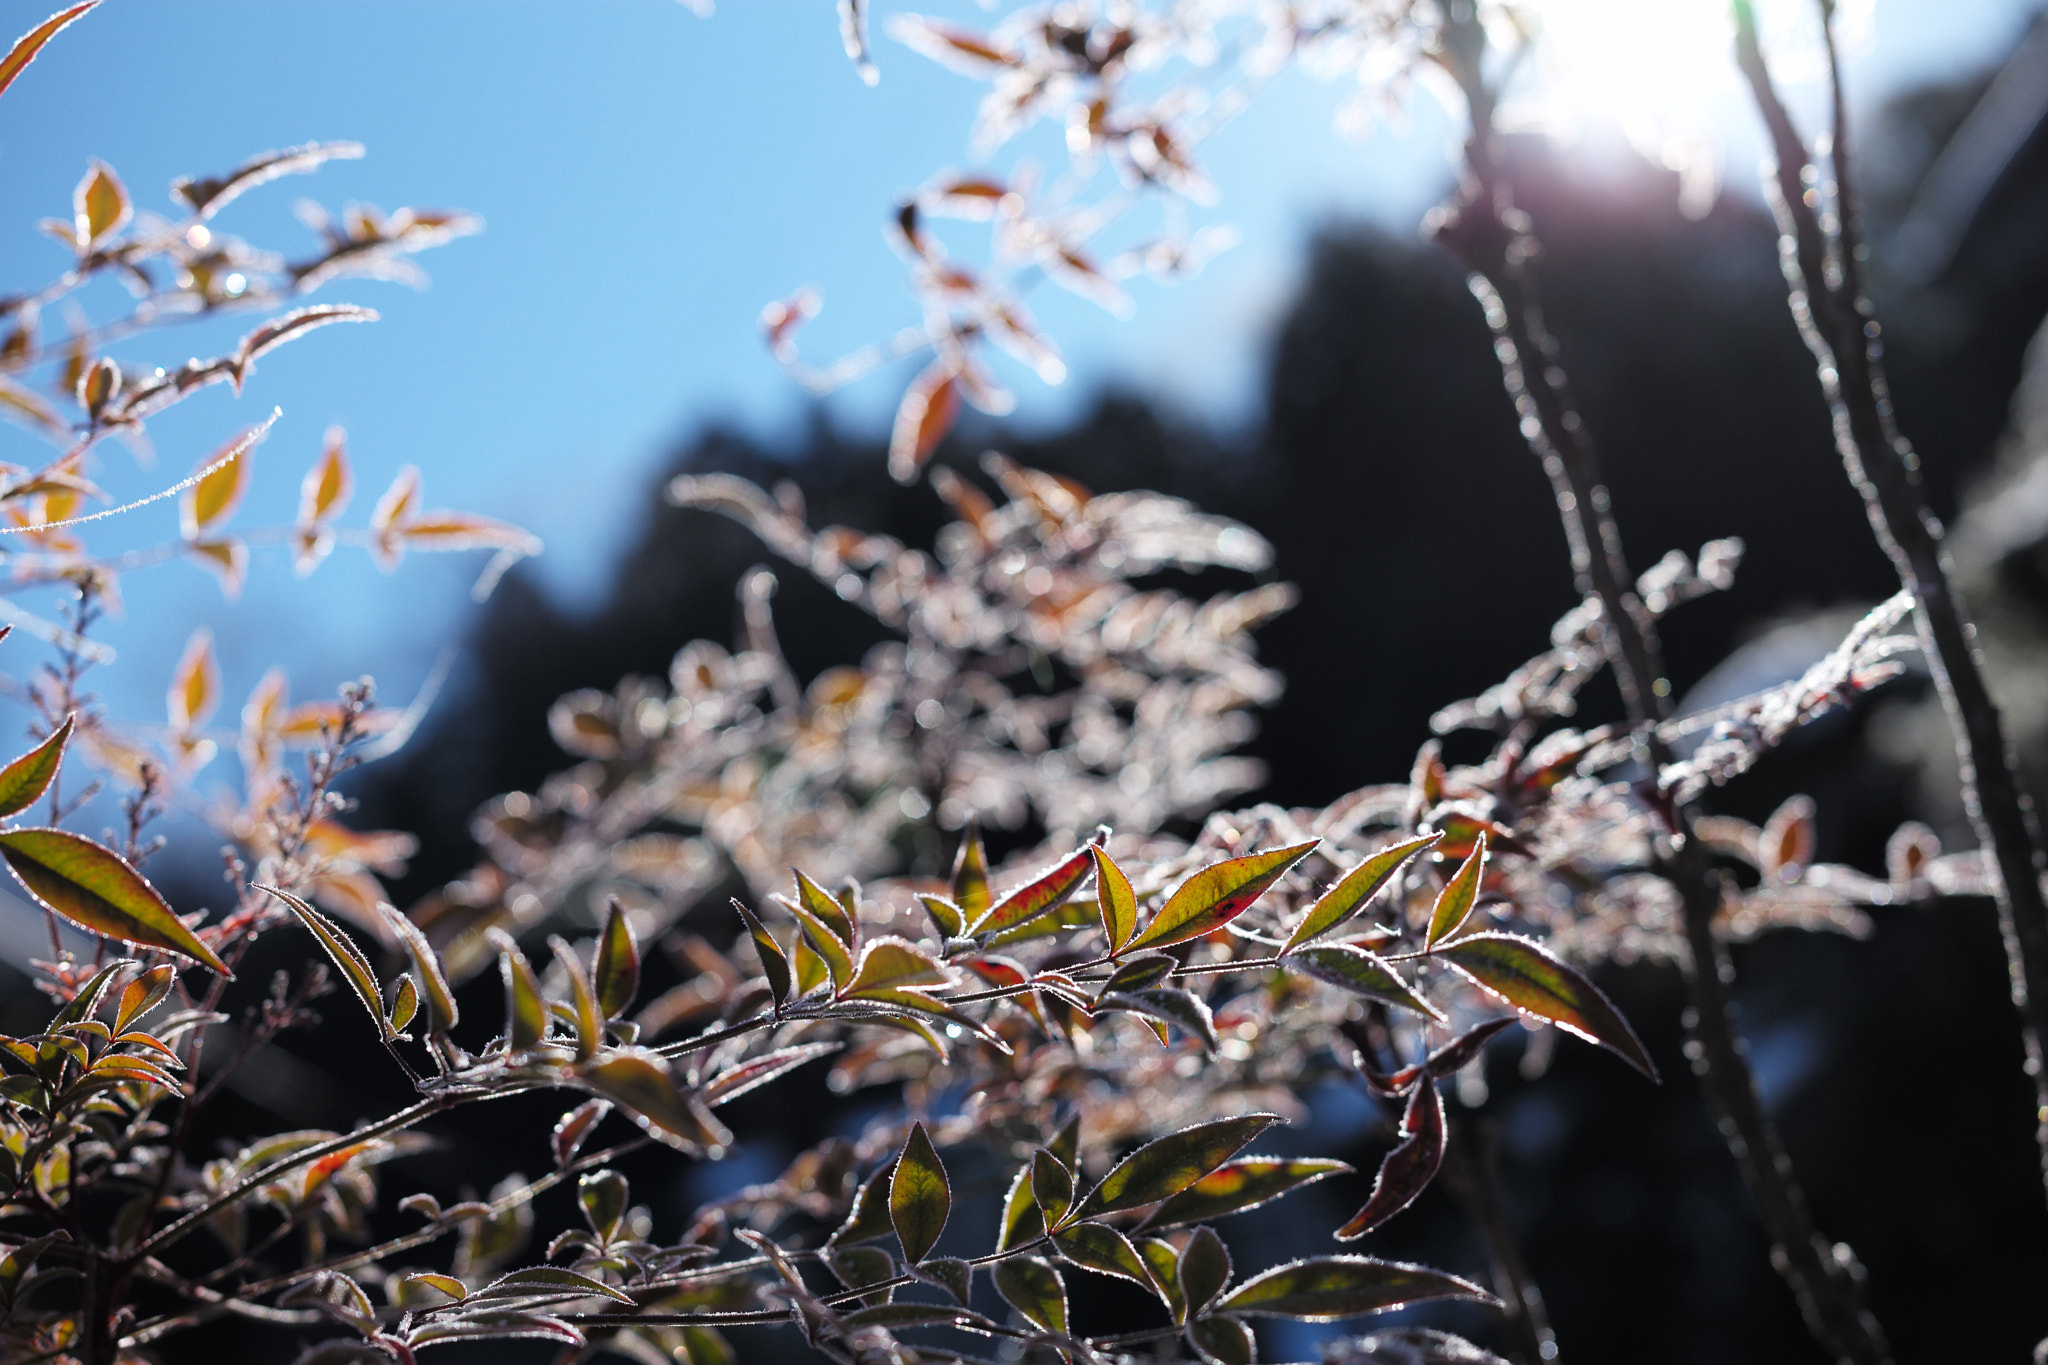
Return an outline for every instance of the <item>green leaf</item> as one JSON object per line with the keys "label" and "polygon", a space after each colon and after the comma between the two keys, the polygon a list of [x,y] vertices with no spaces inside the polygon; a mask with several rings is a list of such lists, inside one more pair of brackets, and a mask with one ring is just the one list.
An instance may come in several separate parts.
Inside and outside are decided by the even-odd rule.
{"label": "green leaf", "polygon": [[1145,930],[1127,945],[1130,950],[1166,947],[1200,937],[1230,922],[1245,910],[1286,871],[1318,846],[1315,839],[1301,844],[1227,860],[1194,873],[1175,890]]}
{"label": "green leaf", "polygon": [[221,975],[232,977],[225,963],[181,921],[147,879],[112,850],[81,836],[54,827],[0,831],[0,855],[36,901],[65,919],[102,937],[168,950],[196,960]]}
{"label": "green leaf", "polygon": [[932,955],[916,945],[900,938],[886,935],[869,943],[863,950],[851,978],[839,992],[842,998],[947,983],[951,976]]}
{"label": "green leaf", "polygon": [[[797,918],[801,931],[797,962],[800,988],[807,991],[803,944],[807,944],[812,954],[823,966],[825,975],[835,990],[853,978],[853,959],[846,942],[830,922],[822,917],[809,905],[791,901],[778,895],[771,898]],[[844,919],[843,909],[818,890],[820,900],[830,903],[840,919]],[[804,885],[816,886],[799,875]]]}
{"label": "green leaf", "polygon": [[[453,1276],[431,1272],[413,1272],[402,1276],[402,1283],[407,1286],[419,1285],[431,1290],[453,1301],[459,1302],[469,1297],[469,1291],[462,1281]],[[426,1303],[434,1302],[430,1298]]]}
{"label": "green leaf", "polygon": [[1483,878],[1487,856],[1487,839],[1483,831],[1478,834],[1473,849],[1437,897],[1432,910],[1426,941],[1427,948],[1434,948],[1453,937],[1470,916]]}
{"label": "green leaf", "polygon": [[809,935],[799,927],[792,946],[792,966],[795,994],[800,998],[830,981],[829,971],[824,961],[811,946]]}
{"label": "green leaf", "polygon": [[1045,1225],[1057,1228],[1073,1204],[1074,1182],[1071,1171],[1047,1150],[1039,1149],[1034,1154],[1029,1168],[1031,1193],[1037,1204]]}
{"label": "green leaf", "polygon": [[1218,1303],[1216,1312],[1289,1318],[1306,1321],[1333,1321],[1433,1299],[1460,1298],[1498,1304],[1494,1297],[1476,1284],[1423,1266],[1341,1255],[1301,1260],[1273,1268],[1244,1283]]}
{"label": "green leaf", "polygon": [[1351,1171],[1353,1167],[1342,1161],[1317,1158],[1248,1157],[1226,1162],[1162,1204],[1141,1225],[1149,1230],[1168,1228],[1215,1219],[1257,1207],[1328,1176]]}
{"label": "green leaf", "polygon": [[752,941],[777,1010],[785,1006],[790,996],[793,982],[790,965],[778,942],[766,929],[752,911],[735,897],[730,901],[743,920]]}
{"label": "green leaf", "polygon": [[605,923],[599,939],[593,970],[596,998],[603,1016],[608,1019],[619,1017],[629,1008],[638,992],[641,967],[640,952],[636,937],[619,901],[615,897],[610,900]]}
{"label": "green leaf", "polygon": [[1179,1253],[1173,1244],[1161,1238],[1147,1237],[1135,1239],[1134,1244],[1146,1263],[1154,1288],[1176,1323],[1184,1322],[1186,1317],[1186,1300],[1180,1285],[1178,1270]]}
{"label": "green leaf", "polygon": [[1053,1242],[1062,1256],[1073,1263],[1098,1273],[1127,1279],[1149,1290],[1155,1286],[1143,1258],[1125,1234],[1104,1224],[1080,1223],[1053,1233]]}
{"label": "green leaf", "polygon": [[490,931],[490,941],[499,948],[501,969],[507,1000],[507,1035],[513,1052],[525,1051],[536,1046],[546,1038],[551,1016],[537,976],[528,960],[508,933],[495,928]]}
{"label": "green leaf", "polygon": [[996,1251],[1003,1252],[1035,1240],[1044,1234],[1045,1226],[1043,1216],[1035,1197],[1034,1160],[1021,1166],[1007,1191],[1000,1221]]}
{"label": "green leaf", "polygon": [[1120,1161],[1089,1194],[1074,1217],[1083,1219],[1160,1202],[1182,1191],[1218,1167],[1279,1118],[1271,1114],[1254,1114],[1196,1125],[1150,1142]]}
{"label": "green leaf", "polygon": [[1137,908],[1135,896],[1129,879],[1100,845],[1089,845],[1094,862],[1098,910],[1112,954],[1122,952],[1136,932]]}
{"label": "green leaf", "polygon": [[1367,1202],[1355,1216],[1334,1233],[1339,1240],[1353,1240],[1378,1227],[1413,1202],[1430,1183],[1441,1167],[1445,1148],[1445,1121],[1442,1101],[1433,1079],[1424,1078],[1410,1096],[1403,1121],[1402,1140],[1384,1159]]}
{"label": "green leaf", "polygon": [[417,1014],[420,1001],[419,991],[410,972],[403,972],[393,981],[391,1002],[387,1021],[393,1037],[400,1037]]}
{"label": "green leaf", "polygon": [[918,898],[942,938],[949,939],[963,936],[965,929],[965,913],[962,907],[945,897],[921,892]]}
{"label": "green leaf", "polygon": [[1014,1257],[997,1263],[992,1272],[992,1280],[998,1292],[1006,1302],[1041,1330],[1065,1335],[1067,1328],[1067,1305],[1063,1281],[1053,1264],[1037,1257]]}
{"label": "green leaf", "polygon": [[970,819],[958,849],[951,877],[952,902],[969,918],[977,918],[987,910],[991,903],[986,852],[978,830],[978,822]]}
{"label": "green leaf", "polygon": [[[858,1290],[893,1279],[898,1273],[896,1259],[882,1248],[868,1246],[844,1246],[831,1249],[826,1258],[827,1266],[847,1289]],[[888,1302],[894,1290],[885,1289],[864,1297],[861,1302],[872,1305]]]}
{"label": "green leaf", "polygon": [[800,870],[792,869],[798,887],[800,903],[842,946],[850,954],[857,944],[857,928],[845,903],[829,894],[819,885]]}
{"label": "green leaf", "polygon": [[1171,955],[1164,953],[1143,953],[1124,958],[1101,985],[1100,993],[1127,992],[1139,990],[1152,985],[1171,975],[1182,964]]}
{"label": "green leaf", "polygon": [[913,1124],[897,1160],[889,1189],[889,1212],[906,1260],[913,1264],[922,1261],[937,1241],[948,1217],[951,1204],[950,1186],[944,1169],[922,1122]]}
{"label": "green leaf", "polygon": [[629,1196],[629,1186],[626,1178],[612,1170],[603,1169],[585,1173],[579,1180],[577,1193],[579,1205],[591,1229],[607,1244],[613,1240],[627,1211]]}
{"label": "green leaf", "polygon": [[602,1297],[631,1306],[636,1306],[632,1297],[619,1289],[566,1269],[552,1266],[538,1266],[510,1273],[473,1294],[472,1299],[505,1299],[581,1297]]}
{"label": "green leaf", "polygon": [[1532,941],[1515,935],[1490,932],[1469,935],[1436,951],[1436,956],[1514,1007],[1555,1024],[1569,1032],[1612,1051],[1653,1081],[1659,1079],[1653,1062],[1623,1015],[1589,980]]}
{"label": "green leaf", "polygon": [[1132,992],[1106,992],[1097,998],[1092,1007],[1092,1012],[1124,1011],[1152,1018],[1178,1027],[1198,1040],[1206,1051],[1212,1054],[1218,1049],[1219,1041],[1208,1004],[1190,992],[1180,988],[1155,988]]}
{"label": "green leaf", "polygon": [[1439,832],[1396,844],[1368,857],[1321,896],[1311,907],[1289,937],[1281,952],[1287,954],[1360,912],[1377,892],[1417,853],[1435,843],[1442,837]]}
{"label": "green leaf", "polygon": [[432,947],[424,934],[411,919],[387,903],[379,903],[378,910],[399,940],[411,961],[426,1008],[426,1030],[431,1034],[447,1033],[459,1020],[459,1013],[439,955]]}
{"label": "green leaf", "polygon": [[1212,1228],[1198,1227],[1184,1248],[1178,1265],[1178,1279],[1189,1316],[1199,1316],[1225,1287],[1232,1273],[1232,1261],[1226,1246]]}
{"label": "green leaf", "polygon": [[595,988],[581,959],[571,946],[558,935],[550,935],[549,947],[563,968],[571,986],[571,1012],[577,1040],[576,1057],[578,1061],[588,1061],[602,1047],[604,1038],[603,1017],[598,1005]]}
{"label": "green leaf", "polygon": [[1014,929],[1056,908],[1066,901],[1080,885],[1092,866],[1091,845],[1088,845],[1012,892],[970,924],[969,933],[976,936],[991,935]]}
{"label": "green leaf", "polygon": [[595,1063],[580,1069],[578,1074],[591,1089],[627,1110],[643,1130],[671,1147],[716,1160],[731,1143],[731,1134],[703,1105],[699,1098],[678,1084],[665,1059],[648,1050],[620,1048],[612,1050]]}
{"label": "green leaf", "polygon": [[1211,1317],[1198,1319],[1187,1326],[1185,1337],[1206,1365],[1254,1365],[1256,1359],[1254,1334],[1247,1325],[1233,1318]]}
{"label": "green leaf", "polygon": [[255,884],[255,888],[279,900],[314,936],[375,1023],[380,1037],[388,1039],[393,1032],[386,1019],[378,983],[368,960],[351,938],[332,921],[298,896],[267,885]]}
{"label": "green leaf", "polygon": [[1290,964],[1310,977],[1365,997],[1414,1011],[1438,1022],[1445,1020],[1443,1014],[1410,986],[1390,964],[1368,950],[1350,944],[1333,944],[1296,950],[1288,959]]}
{"label": "green leaf", "polygon": [[142,973],[124,987],[117,1007],[113,1031],[115,1035],[126,1034],[133,1024],[155,1007],[165,998],[175,981],[176,968],[169,964],[161,964]]}
{"label": "green leaf", "polygon": [[25,810],[41,798],[55,776],[62,761],[66,745],[74,727],[74,717],[68,715],[58,729],[36,747],[0,769],[0,818],[11,817]]}
{"label": "green leaf", "polygon": [[966,1306],[971,1296],[972,1264],[960,1258],[930,1258],[914,1270],[920,1278],[943,1289],[961,1306]]}

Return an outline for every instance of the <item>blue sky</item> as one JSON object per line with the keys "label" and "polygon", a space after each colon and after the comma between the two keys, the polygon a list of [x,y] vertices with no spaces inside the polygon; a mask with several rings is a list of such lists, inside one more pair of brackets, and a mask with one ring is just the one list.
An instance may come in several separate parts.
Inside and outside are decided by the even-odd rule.
{"label": "blue sky", "polygon": [[[794,429],[809,402],[767,357],[755,330],[761,305],[810,284],[826,295],[811,341],[824,351],[888,334],[916,317],[881,226],[897,196],[944,166],[968,166],[967,131],[981,87],[877,37],[882,84],[869,90],[848,65],[826,0],[728,0],[707,20],[671,0],[293,0],[109,0],[57,39],[0,104],[0,293],[39,286],[64,268],[64,249],[34,231],[37,218],[68,215],[70,190],[94,155],[111,162],[141,205],[165,212],[174,175],[218,173],[256,152],[322,138],[363,141],[369,156],[256,190],[224,212],[220,228],[293,253],[310,241],[289,210],[295,199],[464,208],[482,215],[488,230],[423,256],[431,289],[348,281],[319,296],[377,307],[381,323],[319,332],[267,358],[243,398],[214,389],[153,422],[154,470],[110,448],[101,482],[124,498],[161,486],[275,404],[284,415],[258,455],[243,524],[284,522],[328,424],[346,425],[359,481],[354,523],[402,464],[423,467],[428,501],[518,521],[547,541],[541,579],[566,602],[595,602],[615,556],[635,535],[652,469],[689,432],[722,420],[768,435]],[[1243,240],[1190,285],[1135,288],[1136,318],[1118,322],[1087,303],[1045,291],[1031,303],[1066,352],[1073,378],[1053,391],[1013,371],[1025,424],[1058,422],[1110,381],[1149,388],[1221,423],[1251,417],[1262,343],[1319,223],[1363,215],[1405,232],[1448,183],[1449,122],[1424,106],[1405,129],[1347,140],[1332,127],[1343,93],[1302,77],[1283,80],[1204,150],[1225,199],[1208,220],[1233,223]],[[235,604],[198,568],[178,563],[130,578],[126,616],[107,631],[124,656],[101,686],[116,714],[155,722],[170,661],[194,623],[214,629],[231,699],[275,662],[288,663],[301,698],[368,671],[402,701],[472,612],[465,588],[480,564],[413,557],[390,578],[345,551],[304,582],[270,558]],[[1864,96],[1991,57],[2011,45],[2030,6],[2022,0],[1877,0],[1874,37],[1850,73]],[[120,347],[118,359],[169,363],[221,349],[251,323],[246,317]],[[893,369],[828,400],[835,421],[880,432],[906,373]],[[1756,143],[1734,117],[1722,127],[1733,189],[1747,194]],[[141,545],[176,535],[169,504],[137,513],[113,539]],[[0,27],[10,36],[39,20],[55,0],[0,0]],[[0,458],[28,463],[35,444],[5,429]],[[938,0],[925,7],[975,22],[977,6]],[[15,642],[5,664],[19,675],[34,647]]]}

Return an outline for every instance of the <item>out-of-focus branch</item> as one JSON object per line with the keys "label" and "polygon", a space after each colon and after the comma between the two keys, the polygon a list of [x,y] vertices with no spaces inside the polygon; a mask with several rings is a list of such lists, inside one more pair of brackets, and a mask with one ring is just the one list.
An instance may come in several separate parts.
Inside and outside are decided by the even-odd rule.
{"label": "out-of-focus branch", "polygon": [[[1432,222],[1436,237],[1463,260],[1488,320],[1524,435],[1551,480],[1581,593],[1598,598],[1608,630],[1607,654],[1631,721],[1642,735],[1652,774],[1661,766],[1653,723],[1668,710],[1669,688],[1651,618],[1636,597],[1597,457],[1571,396],[1556,341],[1543,325],[1534,276],[1542,252],[1527,215],[1516,208],[1494,148],[1494,89],[1481,67],[1488,42],[1470,0],[1457,0],[1446,11],[1442,56],[1469,101],[1472,128],[1467,147],[1468,178],[1455,204]],[[1662,870],[1680,895],[1690,959],[1687,975],[1692,1059],[1773,1243],[1773,1261],[1791,1288],[1813,1335],[1839,1359],[1875,1364],[1890,1359],[1880,1328],[1862,1303],[1861,1286],[1847,1246],[1831,1246],[1818,1235],[1781,1140],[1764,1109],[1729,1004],[1732,965],[1713,928],[1722,900],[1721,876],[1692,832],[1690,809],[1676,804],[1669,813],[1673,848]]]}
{"label": "out-of-focus branch", "polygon": [[1515,1242],[1502,1195],[1498,1166],[1499,1124],[1488,1119],[1475,1125],[1476,1133],[1467,1134],[1463,1126],[1448,1126],[1443,1174],[1452,1193],[1459,1199],[1481,1234],[1493,1266],[1494,1289],[1504,1306],[1503,1315],[1515,1342],[1515,1358],[1522,1365],[1546,1365],[1559,1359],[1559,1350],[1539,1286],[1531,1276]]}
{"label": "out-of-focus branch", "polygon": [[1829,53],[1834,119],[1830,159],[1834,176],[1832,213],[1827,209],[1828,190],[1775,87],[1760,47],[1749,0],[1735,0],[1737,56],[1769,133],[1775,165],[1764,179],[1781,232],[1781,261],[1794,319],[1811,353],[1832,415],[1836,446],[1851,482],[1863,498],[1874,534],[1915,600],[1923,651],[1955,732],[1965,810],[1997,869],[1998,905],[2015,1006],[2021,1013],[2029,1073],[2036,1087],[2037,1137],[2048,1177],[2048,1074],[2042,1058],[2043,1010],[2048,1004],[2048,905],[2042,890],[2042,839],[2031,801],[2021,786],[2009,737],[1983,676],[1974,626],[1948,571],[1940,524],[1927,507],[1916,453],[1897,428],[1881,358],[1880,331],[1863,288],[1863,251],[1854,193],[1847,180],[1848,134],[1829,0],[1820,0]]}

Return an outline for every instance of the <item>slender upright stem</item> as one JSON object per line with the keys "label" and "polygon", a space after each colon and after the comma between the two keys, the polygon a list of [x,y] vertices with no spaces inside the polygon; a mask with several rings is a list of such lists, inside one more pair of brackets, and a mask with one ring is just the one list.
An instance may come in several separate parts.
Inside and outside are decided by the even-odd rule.
{"label": "slender upright stem", "polygon": [[1453,1193],[1465,1207],[1481,1235],[1493,1265],[1494,1288],[1503,1303],[1507,1328],[1513,1339],[1516,1365],[1549,1365],[1561,1358],[1540,1289],[1528,1270],[1514,1238],[1501,1189],[1498,1166],[1499,1123],[1489,1120],[1476,1124],[1477,1132],[1469,1137],[1462,1124],[1448,1128],[1443,1173]]}
{"label": "slender upright stem", "polygon": [[1833,87],[1833,215],[1825,214],[1826,187],[1776,90],[1762,55],[1749,0],[1736,0],[1737,54],[1769,133],[1775,164],[1764,179],[1781,232],[1780,254],[1793,316],[1811,353],[1832,415],[1835,443],[1849,479],[1862,497],[1877,541],[1914,597],[1922,649],[1955,734],[1965,811],[1997,871],[1996,896],[2013,1000],[2022,1020],[2027,1072],[2036,1087],[2037,1140],[2048,1180],[2048,1069],[2043,1066],[2044,1010],[2048,1010],[2048,906],[2042,887],[2042,837],[2032,804],[2021,784],[2010,739],[1985,681],[1973,623],[1950,575],[1941,525],[1927,507],[1917,455],[1897,428],[1881,358],[1880,332],[1863,289],[1863,251],[1854,196],[1846,177],[1848,132],[1832,30],[1832,5],[1821,0]]}
{"label": "slender upright stem", "polygon": [[[1636,596],[1596,454],[1573,401],[1556,343],[1543,324],[1534,279],[1542,251],[1527,215],[1516,208],[1493,146],[1494,91],[1481,70],[1486,40],[1470,0],[1448,6],[1443,56],[1467,97],[1473,127],[1467,147],[1468,179],[1454,207],[1437,215],[1434,232],[1471,270],[1470,285],[1484,309],[1524,435],[1551,480],[1581,593],[1599,600],[1607,630],[1607,653],[1630,719],[1642,736],[1651,773],[1662,757],[1651,723],[1667,714],[1670,690],[1652,620]],[[1723,896],[1721,876],[1692,832],[1692,811],[1680,805],[1668,812],[1672,847],[1659,869],[1680,895],[1687,944],[1688,1026],[1695,1066],[1773,1243],[1773,1262],[1792,1290],[1811,1333],[1839,1359],[1873,1365],[1890,1359],[1881,1330],[1862,1302],[1861,1281],[1847,1246],[1831,1246],[1817,1234],[1783,1145],[1762,1104],[1731,1011],[1732,966],[1714,928]]]}

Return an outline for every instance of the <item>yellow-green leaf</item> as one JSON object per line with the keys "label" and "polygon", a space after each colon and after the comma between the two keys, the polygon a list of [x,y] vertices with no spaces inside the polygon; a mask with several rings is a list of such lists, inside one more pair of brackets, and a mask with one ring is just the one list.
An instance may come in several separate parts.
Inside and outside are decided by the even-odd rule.
{"label": "yellow-green leaf", "polygon": [[1332,1321],[1432,1299],[1461,1298],[1493,1303],[1496,1299],[1475,1283],[1425,1267],[1358,1256],[1339,1255],[1306,1259],[1273,1268],[1249,1280],[1221,1300],[1214,1310],[1221,1313],[1279,1317],[1305,1321]]}
{"label": "yellow-green leaf", "polygon": [[125,188],[110,167],[96,159],[74,191],[74,233],[80,255],[84,256],[127,223],[132,215],[132,206]]}
{"label": "yellow-green leaf", "polygon": [[175,982],[176,968],[169,964],[163,964],[146,971],[127,983],[118,1002],[113,1032],[117,1036],[127,1034],[135,1023],[164,999]]}
{"label": "yellow-green leaf", "polygon": [[1415,1011],[1441,1023],[1444,1017],[1438,1009],[1413,989],[1392,966],[1368,950],[1349,944],[1331,944],[1298,950],[1287,959],[1290,964],[1313,978],[1366,997]]}
{"label": "yellow-green leaf", "polygon": [[1035,1196],[1034,1160],[1021,1166],[1007,1191],[999,1226],[997,1252],[1005,1251],[1032,1241],[1044,1233],[1045,1226],[1041,1210]]}
{"label": "yellow-green leaf", "polygon": [[961,936],[965,931],[966,915],[962,907],[946,897],[927,893],[919,893],[918,898],[941,936],[948,939]]}
{"label": "yellow-green leaf", "polygon": [[871,942],[863,951],[851,979],[841,991],[842,996],[857,997],[870,992],[899,990],[914,987],[944,984],[950,979],[944,967],[931,955],[916,945],[897,937],[884,937]]}
{"label": "yellow-green leaf", "polygon": [[1054,1243],[1062,1256],[1075,1264],[1100,1273],[1130,1280],[1149,1290],[1155,1286],[1143,1259],[1128,1237],[1118,1230],[1100,1223],[1079,1223],[1052,1234]]}
{"label": "yellow-green leaf", "polygon": [[1174,891],[1145,930],[1125,947],[1131,950],[1166,947],[1202,936],[1234,920],[1283,874],[1318,845],[1318,840],[1230,859],[1195,872]]}
{"label": "yellow-green leaf", "polygon": [[922,1123],[914,1123],[899,1154],[889,1186],[889,1207],[891,1220],[907,1261],[913,1264],[922,1261],[936,1243],[949,1215],[951,1203],[950,1187],[944,1168]]}
{"label": "yellow-green leaf", "polygon": [[1653,1081],[1659,1078],[1653,1062],[1621,1012],[1590,981],[1531,940],[1514,935],[1490,932],[1469,935],[1438,950],[1435,956],[1519,1010],[1537,1016],[1615,1053]]}
{"label": "yellow-green leaf", "polygon": [[1067,1306],[1063,1281],[1052,1263],[1036,1257],[1014,1257],[997,1263],[992,1272],[992,1280],[999,1294],[1009,1305],[1042,1330],[1062,1334],[1067,1332]]}
{"label": "yellow-green leaf", "polygon": [[1279,1118],[1271,1114],[1253,1114],[1192,1126],[1144,1145],[1116,1165],[1084,1200],[1073,1217],[1085,1219],[1163,1201],[1189,1187],[1222,1164]]}
{"label": "yellow-green leaf", "polygon": [[1422,837],[1398,843],[1368,857],[1321,896],[1308,910],[1283,947],[1282,953],[1290,952],[1357,914],[1409,859],[1441,838],[1441,833],[1432,833]]}
{"label": "yellow-green leaf", "polygon": [[74,718],[68,715],[58,729],[36,747],[0,769],[0,817],[11,817],[30,807],[44,794],[57,773],[74,726]]}
{"label": "yellow-green leaf", "polygon": [[606,921],[599,939],[593,974],[597,1001],[604,1018],[617,1018],[630,1006],[638,991],[641,968],[640,953],[636,937],[618,900],[614,897],[609,904]]}
{"label": "yellow-green leaf", "polygon": [[401,972],[393,983],[388,1019],[389,1030],[396,1036],[402,1036],[403,1032],[417,1015],[420,1001],[419,990],[411,972]]}
{"label": "yellow-green leaf", "polygon": [[[279,900],[314,936],[377,1026],[380,1036],[389,1037],[390,1029],[386,1022],[376,977],[367,958],[350,937],[331,920],[296,895],[259,883],[256,888]],[[121,1018],[128,1018],[125,993]]]}
{"label": "yellow-green leaf", "polygon": [[425,1029],[431,1034],[447,1033],[459,1020],[459,1013],[439,955],[432,947],[425,935],[411,919],[387,903],[379,902],[378,910],[400,942],[412,964],[426,1011]]}
{"label": "yellow-green leaf", "polygon": [[1341,1161],[1316,1158],[1249,1157],[1226,1162],[1162,1204],[1142,1224],[1147,1229],[1161,1229],[1208,1221],[1257,1207],[1330,1175],[1352,1171],[1352,1167]]}
{"label": "yellow-green leaf", "polygon": [[978,831],[978,823],[970,819],[958,850],[951,878],[952,900],[970,919],[978,918],[991,904],[986,853]]}
{"label": "yellow-green leaf", "polygon": [[596,994],[587,970],[572,947],[559,936],[550,936],[549,945],[554,955],[565,971],[571,986],[571,1007],[577,1039],[576,1056],[580,1062],[591,1058],[603,1044],[604,1018],[598,1007]]}
{"label": "yellow-green leaf", "polygon": [[547,1036],[550,1013],[537,976],[529,961],[509,934],[494,928],[490,933],[490,940],[499,950],[507,1003],[507,1035],[512,1051],[524,1051],[538,1045]]}
{"label": "yellow-green leaf", "polygon": [[857,946],[858,930],[845,903],[828,893],[816,882],[799,870],[792,869],[797,883],[800,904],[839,940],[849,954]]}
{"label": "yellow-green leaf", "polygon": [[1100,845],[1090,845],[1090,851],[1094,862],[1098,909],[1111,952],[1118,953],[1124,950],[1136,932],[1137,908],[1133,889],[1128,878]]}
{"label": "yellow-green leaf", "polygon": [[1426,943],[1429,948],[1434,948],[1454,936],[1470,916],[1483,878],[1487,855],[1487,836],[1483,831],[1478,835],[1473,849],[1437,897],[1432,910]]}
{"label": "yellow-green leaf", "polygon": [[618,1104],[650,1135],[672,1147],[712,1159],[719,1157],[731,1142],[731,1134],[694,1095],[678,1085],[666,1061],[648,1050],[616,1049],[579,1073],[592,1090]]}
{"label": "yellow-green leaf", "polygon": [[[836,990],[852,979],[853,962],[848,943],[831,921],[818,913],[818,909],[805,898],[794,902],[777,895],[773,898],[797,919],[802,931],[802,937],[825,968],[825,973]],[[832,912],[844,921],[844,910],[819,890],[818,898],[832,907]],[[800,884],[809,882],[799,874]]]}
{"label": "yellow-green leaf", "polygon": [[1034,1154],[1030,1166],[1030,1189],[1046,1226],[1058,1227],[1073,1204],[1074,1182],[1070,1170],[1049,1151],[1039,1148]]}
{"label": "yellow-green leaf", "polygon": [[752,940],[776,1008],[781,1009],[789,999],[793,982],[790,965],[779,943],[766,929],[755,915],[736,897],[731,902],[740,915]]}
{"label": "yellow-green leaf", "polygon": [[88,931],[109,938],[172,951],[196,960],[224,976],[231,976],[225,963],[177,917],[151,883],[114,851],[84,837],[54,827],[0,831],[0,852],[17,878],[40,904]]}

